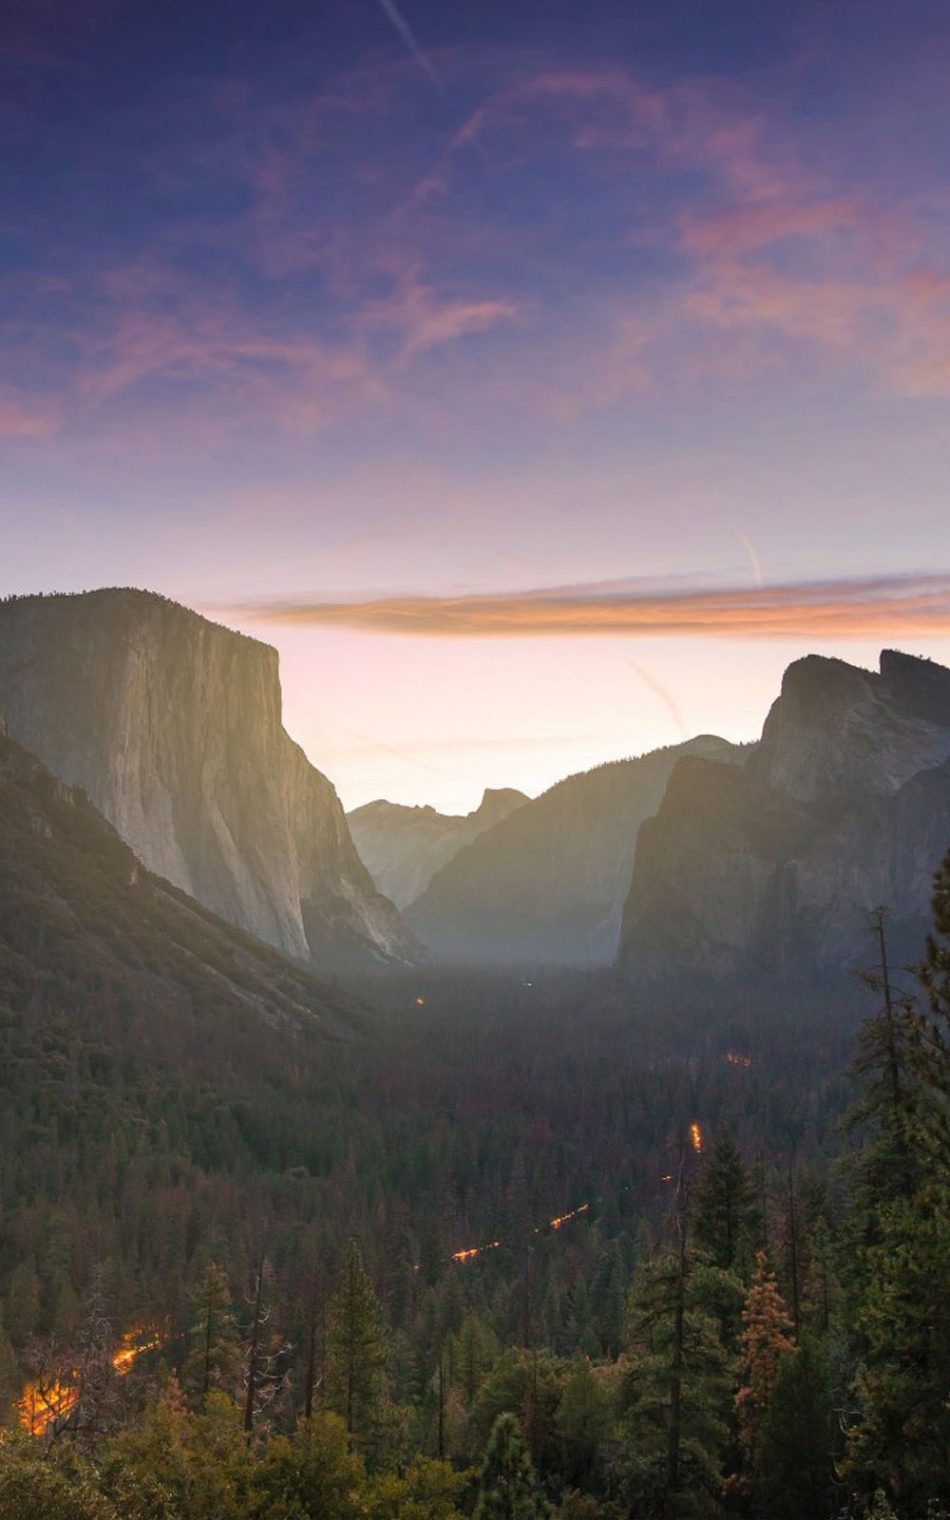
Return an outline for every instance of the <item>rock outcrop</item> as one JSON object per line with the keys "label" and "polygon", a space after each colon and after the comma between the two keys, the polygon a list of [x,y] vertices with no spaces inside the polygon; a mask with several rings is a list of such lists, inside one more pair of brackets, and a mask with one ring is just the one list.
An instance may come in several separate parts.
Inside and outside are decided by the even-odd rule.
{"label": "rock outcrop", "polygon": [[714,769],[742,753],[722,739],[707,736],[633,759],[608,764],[564,780],[479,836],[434,876],[426,891],[404,911],[408,924],[438,959],[461,964],[498,964],[531,967],[541,964],[580,965],[609,964],[616,956],[623,906],[629,887],[638,829],[659,808],[672,768],[683,755],[703,755]]}
{"label": "rock outcrop", "polygon": [[450,861],[462,848],[530,800],[516,789],[487,789],[478,808],[464,816],[443,815],[430,806],[405,806],[378,799],[348,813],[347,820],[358,852],[378,888],[401,910],[424,892],[435,873]]}
{"label": "rock outcrop", "polygon": [[641,829],[621,940],[621,962],[648,979],[684,972],[707,977],[865,965],[872,951],[866,934],[870,909],[889,905],[895,949],[918,955],[928,920],[933,873],[950,844],[950,670],[928,661],[885,650],[877,673],[860,670],[841,661],[810,656],[789,667],[758,744],[741,767],[721,768],[695,758],[682,761],[673,772],[660,811]]}
{"label": "rock outcrop", "polygon": [[0,707],[9,734],[66,784],[80,787],[147,868],[225,919],[287,954],[326,970],[411,959],[418,948],[390,902],[377,891],[356,852],[335,790],[282,728],[277,651],[148,592],[104,590],[77,595],[17,598],[0,605]]}

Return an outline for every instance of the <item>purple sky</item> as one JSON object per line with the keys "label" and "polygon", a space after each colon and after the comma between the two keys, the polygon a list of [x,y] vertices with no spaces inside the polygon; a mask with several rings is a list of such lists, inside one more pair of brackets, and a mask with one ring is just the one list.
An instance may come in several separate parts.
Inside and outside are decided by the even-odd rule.
{"label": "purple sky", "polygon": [[950,570],[950,103],[950,25],[943,0],[656,3],[536,0],[274,3],[14,0],[0,22],[0,149],[6,169],[0,209],[0,593],[121,583],[150,586],[260,633],[282,649],[288,724],[351,804],[379,795],[466,810],[487,783],[537,791],[566,772],[707,728],[744,738],[756,733],[787,661],[811,647],[871,664],[883,642],[950,659],[950,602],[911,622],[879,612],[854,636],[806,616],[782,633],[732,627],[672,639],[656,632],[540,635],[530,620],[504,637],[458,637],[442,622],[420,638],[336,622],[252,618],[240,608],[386,597],[445,598],[630,580],[677,594],[715,586],[745,590]]}

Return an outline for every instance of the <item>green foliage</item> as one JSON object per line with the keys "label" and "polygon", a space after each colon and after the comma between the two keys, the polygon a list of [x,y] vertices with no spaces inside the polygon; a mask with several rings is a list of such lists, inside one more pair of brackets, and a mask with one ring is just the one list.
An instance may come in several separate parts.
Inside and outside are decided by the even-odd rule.
{"label": "green foliage", "polygon": [[722,1484],[722,1452],[727,1438],[731,1381],[730,1361],[722,1340],[719,1307],[726,1292],[742,1295],[738,1281],[689,1255],[663,1254],[646,1263],[638,1273],[631,1296],[629,1362],[624,1395],[625,1425],[624,1496],[631,1508],[666,1514],[716,1515]]}
{"label": "green foliage", "polygon": [[697,1246],[715,1266],[727,1271],[750,1262],[759,1232],[758,1214],[751,1178],[728,1128],[718,1135],[708,1155],[698,1184],[694,1220],[694,1235]]}
{"label": "green foliage", "polygon": [[239,1334],[232,1310],[231,1293],[225,1274],[215,1262],[209,1262],[193,1291],[193,1322],[190,1329],[190,1343],[183,1376],[183,1387],[202,1400],[214,1389],[236,1396],[240,1385],[242,1357]]}
{"label": "green foliage", "polygon": [[0,1520],[74,1520],[120,1520],[119,1514],[95,1482],[94,1474],[70,1453],[50,1459],[35,1441],[6,1439],[0,1446]]}
{"label": "green foliage", "polygon": [[833,1403],[828,1370],[813,1342],[806,1339],[789,1355],[782,1358],[776,1382],[758,1433],[757,1453],[756,1496],[764,1512],[776,1520],[821,1520],[835,1511],[835,1460],[840,1454],[840,1434]]}
{"label": "green foliage", "polygon": [[855,1389],[859,1412],[849,1434],[847,1473],[867,1497],[881,1489],[904,1516],[922,1510],[930,1502],[950,1503],[950,1319],[934,1309],[934,1300],[950,1282],[950,1147],[946,1144],[950,1078],[950,954],[947,903],[950,898],[950,855],[936,880],[935,929],[920,978],[931,1016],[923,1014],[909,996],[894,997],[885,970],[875,987],[883,996],[883,1009],[863,1030],[857,1074],[863,1089],[857,1112],[870,1130],[852,1170],[851,1237],[854,1243],[853,1316],[859,1360]]}
{"label": "green foliage", "polygon": [[360,1250],[355,1240],[350,1240],[329,1311],[328,1338],[327,1405],[343,1417],[348,1432],[368,1440],[379,1417],[384,1392],[383,1373],[387,1358],[387,1347],[378,1298],[364,1269]]}
{"label": "green foliage", "polygon": [[535,1472],[526,1448],[521,1427],[516,1417],[511,1413],[498,1416],[492,1428],[479,1478],[478,1493],[474,1514],[476,1520],[543,1520],[550,1511],[539,1488]]}

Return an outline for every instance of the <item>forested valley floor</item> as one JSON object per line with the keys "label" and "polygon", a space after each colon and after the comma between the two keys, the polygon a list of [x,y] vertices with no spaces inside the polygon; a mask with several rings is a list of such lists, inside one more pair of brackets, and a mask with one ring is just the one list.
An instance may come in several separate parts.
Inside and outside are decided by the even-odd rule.
{"label": "forested valley floor", "polygon": [[716,995],[701,987],[651,1000],[609,974],[489,976],[409,973],[358,987],[369,1008],[352,1036],[205,1011],[199,994],[164,1023],[109,975],[60,963],[46,977],[6,975],[0,994],[2,1237],[0,1243],[1,1520],[210,1520],[386,1517],[401,1520],[718,1516],[935,1518],[950,1502],[950,1061],[950,866],[937,878],[936,933],[917,970],[881,970],[881,941],[868,932],[868,981]]}

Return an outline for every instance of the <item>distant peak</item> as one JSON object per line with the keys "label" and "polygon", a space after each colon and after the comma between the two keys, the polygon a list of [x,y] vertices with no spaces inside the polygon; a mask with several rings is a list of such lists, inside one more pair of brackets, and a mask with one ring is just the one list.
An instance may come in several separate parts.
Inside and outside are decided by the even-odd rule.
{"label": "distant peak", "polygon": [[517,789],[509,788],[486,788],[478,807],[471,816],[476,819],[483,820],[487,817],[499,821],[529,801],[528,797]]}

